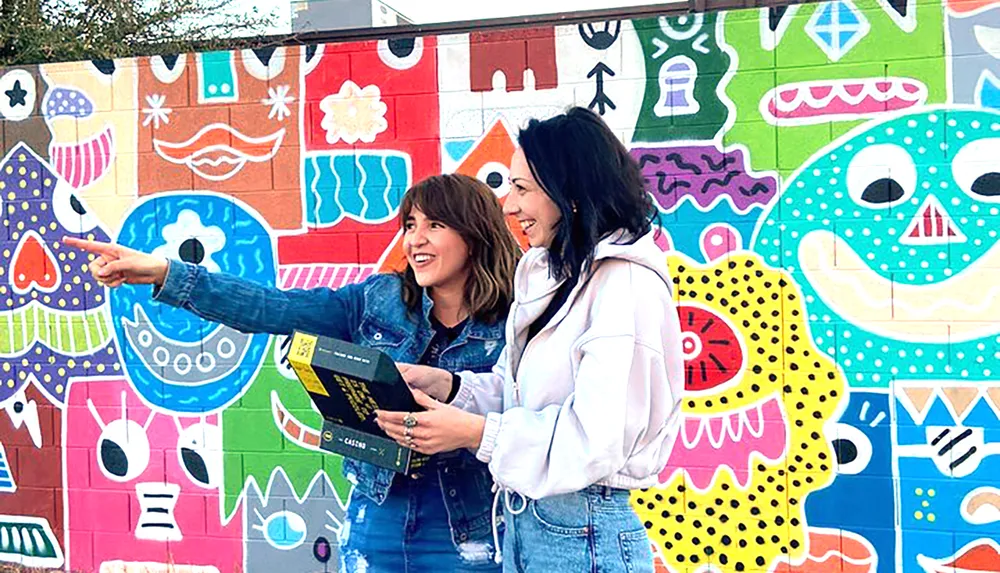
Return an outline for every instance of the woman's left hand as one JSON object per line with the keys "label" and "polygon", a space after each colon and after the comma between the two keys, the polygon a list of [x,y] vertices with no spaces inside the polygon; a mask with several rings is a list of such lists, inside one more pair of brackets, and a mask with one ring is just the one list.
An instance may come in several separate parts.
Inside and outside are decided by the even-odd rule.
{"label": "woman's left hand", "polygon": [[[413,413],[401,412],[377,411],[377,423],[389,436],[403,446],[426,455],[466,448],[478,449],[485,426],[485,418],[462,410],[435,400],[420,390],[412,389],[415,401],[427,411]],[[405,423],[407,416],[411,416],[417,424],[408,428]]]}

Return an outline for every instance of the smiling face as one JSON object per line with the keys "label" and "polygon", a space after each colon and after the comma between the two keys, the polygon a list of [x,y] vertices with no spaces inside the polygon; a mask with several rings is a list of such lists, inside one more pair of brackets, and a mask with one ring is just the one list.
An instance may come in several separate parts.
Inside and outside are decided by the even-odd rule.
{"label": "smiling face", "polygon": [[887,384],[891,374],[911,378],[989,378],[1000,362],[992,351],[985,352],[1000,331],[1000,303],[990,293],[983,278],[994,273],[1000,253],[994,220],[1000,213],[1000,171],[995,158],[1000,156],[1000,114],[970,109],[942,109],[899,116],[868,125],[838,141],[809,161],[789,183],[775,205],[762,219],[753,245],[769,264],[790,267],[805,291],[813,320],[829,323],[813,330],[818,346],[831,355],[840,347],[853,382],[875,386]]}
{"label": "smiling face", "polygon": [[404,226],[403,247],[408,263],[413,270],[417,283],[422,287],[431,289],[452,287],[459,289],[463,288],[469,274],[469,249],[465,241],[459,233],[442,222],[429,219],[419,210],[414,208],[408,216]]}
{"label": "smiling face", "polygon": [[510,171],[511,190],[503,206],[505,214],[515,217],[520,224],[522,233],[526,236],[531,247],[549,248],[554,240],[556,228],[561,218],[561,214],[557,206],[534,178],[526,158],[522,150],[518,148],[512,156]]}
{"label": "smiling face", "polygon": [[139,196],[178,190],[209,190],[227,193],[247,203],[260,213],[273,229],[299,229],[302,224],[302,193],[299,183],[300,156],[299,131],[301,49],[297,47],[278,47],[152,57],[140,60],[138,71],[139,128],[138,135]]}

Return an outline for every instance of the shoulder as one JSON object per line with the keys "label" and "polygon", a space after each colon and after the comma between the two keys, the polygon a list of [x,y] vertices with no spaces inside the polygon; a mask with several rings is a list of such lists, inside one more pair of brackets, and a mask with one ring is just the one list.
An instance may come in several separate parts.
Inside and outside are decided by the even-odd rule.
{"label": "shoulder", "polygon": [[643,289],[643,293],[654,294],[658,293],[670,298],[672,287],[664,278],[667,272],[666,264],[661,272],[639,263],[625,259],[615,258],[609,258],[597,261],[591,275],[589,287],[631,289]]}
{"label": "shoulder", "polygon": [[395,273],[375,273],[367,278],[362,284],[365,294],[375,294],[379,295],[394,294],[398,296],[402,289],[402,277]]}
{"label": "shoulder", "polygon": [[595,267],[581,296],[589,308],[591,327],[602,334],[629,334],[644,338],[649,330],[658,330],[658,325],[667,313],[676,312],[671,287],[657,271],[641,264],[623,259],[602,259]]}

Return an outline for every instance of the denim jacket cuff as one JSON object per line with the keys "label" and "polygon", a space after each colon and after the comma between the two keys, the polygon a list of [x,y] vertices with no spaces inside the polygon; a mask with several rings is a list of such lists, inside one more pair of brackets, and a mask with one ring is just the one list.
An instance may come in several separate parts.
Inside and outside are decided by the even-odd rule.
{"label": "denim jacket cuff", "polygon": [[172,259],[168,259],[168,266],[163,286],[158,288],[154,284],[152,299],[171,306],[180,307],[189,300],[190,294],[195,285],[197,274],[197,269],[195,265]]}
{"label": "denim jacket cuff", "polygon": [[480,446],[476,453],[477,459],[484,463],[490,463],[497,439],[502,423],[502,415],[497,412],[492,412],[486,415],[486,421]]}

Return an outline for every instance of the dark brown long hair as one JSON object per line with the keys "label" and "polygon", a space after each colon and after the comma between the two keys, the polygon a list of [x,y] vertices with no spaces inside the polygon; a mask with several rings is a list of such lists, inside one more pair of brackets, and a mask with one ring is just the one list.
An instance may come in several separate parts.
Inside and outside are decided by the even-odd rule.
{"label": "dark brown long hair", "polygon": [[[492,322],[505,315],[513,300],[513,277],[522,251],[506,224],[501,205],[490,188],[478,179],[460,174],[445,174],[426,178],[412,186],[403,197],[400,208],[400,223],[403,228],[412,210],[418,209],[429,219],[443,223],[463,237],[469,251],[468,263],[470,272],[464,288],[464,302],[471,317],[479,321]],[[409,310],[415,312],[421,308],[423,288],[418,284],[411,268],[408,264],[401,274],[403,280],[402,299]]]}

